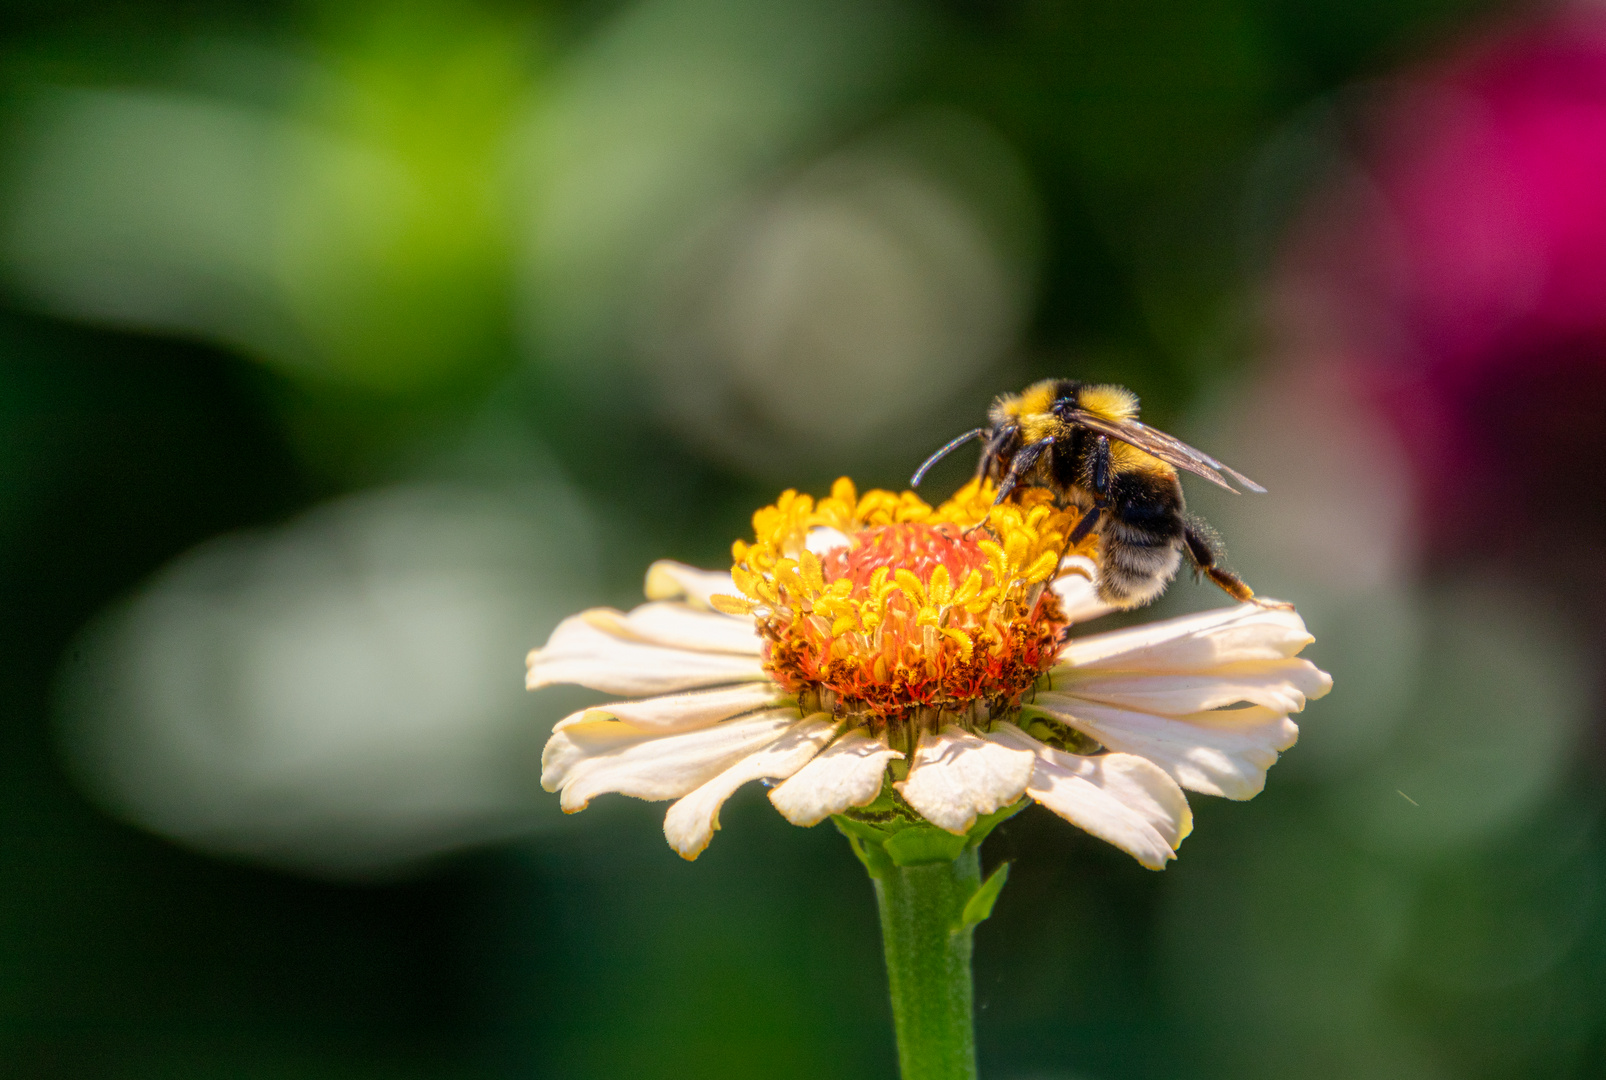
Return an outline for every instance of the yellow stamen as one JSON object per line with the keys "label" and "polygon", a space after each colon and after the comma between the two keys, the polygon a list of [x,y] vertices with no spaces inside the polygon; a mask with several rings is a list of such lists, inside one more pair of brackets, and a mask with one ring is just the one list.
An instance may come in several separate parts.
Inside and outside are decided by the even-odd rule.
{"label": "yellow stamen", "polygon": [[[712,599],[715,609],[731,614],[755,613],[765,644],[765,664],[780,682],[831,690],[838,708],[884,714],[917,704],[963,712],[976,697],[1006,698],[1024,691],[1057,648],[1058,608],[1040,586],[1056,574],[1078,511],[1057,506],[1050,491],[1026,488],[998,507],[990,484],[973,482],[937,508],[910,492],[868,491],[861,495],[845,477],[820,501],[792,490],[753,515],[754,541],[733,543],[733,581],[743,596]],[[848,538],[848,546],[819,555],[806,546],[811,529],[832,528]],[[1097,540],[1091,536],[1073,553],[1092,554]]]}
{"label": "yellow stamen", "polygon": [[756,606],[752,601],[742,598],[719,594],[709,596],[709,603],[715,610],[732,615],[743,615],[750,614]]}

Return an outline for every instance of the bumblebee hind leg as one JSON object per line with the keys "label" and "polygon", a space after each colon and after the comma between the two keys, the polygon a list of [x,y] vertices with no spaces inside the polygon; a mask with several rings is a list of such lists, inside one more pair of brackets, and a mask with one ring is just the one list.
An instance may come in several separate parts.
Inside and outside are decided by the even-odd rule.
{"label": "bumblebee hind leg", "polygon": [[1196,573],[1207,577],[1230,596],[1241,602],[1248,602],[1272,609],[1292,609],[1292,604],[1258,598],[1242,578],[1219,565],[1219,545],[1202,522],[1191,520],[1186,523],[1183,536],[1183,549]]}

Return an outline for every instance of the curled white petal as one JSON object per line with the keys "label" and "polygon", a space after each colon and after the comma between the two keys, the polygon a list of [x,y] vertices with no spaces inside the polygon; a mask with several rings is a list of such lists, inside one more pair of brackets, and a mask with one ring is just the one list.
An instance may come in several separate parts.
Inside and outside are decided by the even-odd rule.
{"label": "curled white petal", "polygon": [[547,791],[561,790],[563,810],[571,813],[583,809],[594,796],[612,791],[647,800],[678,798],[696,789],[741,759],[766,746],[799,722],[798,711],[789,706],[683,733],[663,736],[614,721],[575,724],[551,736],[542,754],[542,785]]}
{"label": "curled white petal", "polygon": [[730,616],[693,607],[686,603],[659,601],[638,606],[627,614],[608,608],[591,609],[581,615],[588,623],[617,637],[645,644],[693,650],[758,655],[763,645],[751,618]]}
{"label": "curled white petal", "polygon": [[1027,792],[1033,799],[1089,833],[1124,850],[1149,869],[1163,869],[1192,828],[1192,820],[1185,796],[1172,778],[1152,762],[1130,754],[1113,753],[1090,756],[1072,755],[1049,747],[1006,722],[990,738],[1000,743],[1034,752],[1034,766]]}
{"label": "curled white petal", "polygon": [[848,733],[833,743],[789,779],[770,791],[770,801],[788,821],[795,825],[810,827],[837,813],[872,802],[881,791],[887,762],[904,756],[901,752],[892,750],[883,739],[871,736],[862,728]]}
{"label": "curled white petal", "polygon": [[658,560],[648,568],[643,589],[648,600],[683,600],[694,607],[710,610],[709,598],[713,595],[740,596],[730,572],[707,571],[669,560]]}
{"label": "curled white petal", "polygon": [[553,731],[561,731],[579,724],[614,720],[621,721],[645,733],[667,734],[705,727],[744,713],[779,704],[787,698],[786,692],[772,681],[746,683],[710,690],[662,696],[633,701],[614,702],[581,710],[558,722]]}
{"label": "curled white petal", "polygon": [[894,786],[927,821],[951,833],[962,834],[970,829],[978,815],[991,813],[1018,800],[1025,791],[1032,774],[1033,760],[1031,753],[948,726],[937,735],[923,734],[916,748],[908,777]]}
{"label": "curled white petal", "polygon": [[1070,556],[1061,561],[1059,574],[1050,586],[1060,602],[1062,612],[1072,624],[1086,622],[1116,610],[1098,597],[1098,567],[1092,560],[1083,556]]}
{"label": "curled white petal", "polygon": [[1036,707],[1093,738],[1110,749],[1139,755],[1156,763],[1186,789],[1237,800],[1249,799],[1263,791],[1267,770],[1298,738],[1298,728],[1285,712],[1260,706],[1210,711],[1175,717],[1121,709],[1085,701],[1047,700],[1058,695],[1040,695]]}
{"label": "curled white petal", "polygon": [[725,801],[743,784],[757,779],[789,777],[807,764],[831,738],[836,724],[829,714],[818,713],[796,723],[777,739],[733,764],[673,804],[666,815],[664,825],[665,838],[684,859],[693,860],[705,849],[719,825],[718,814]]}
{"label": "curled white petal", "polygon": [[1110,671],[1151,672],[1179,672],[1196,671],[1244,662],[1277,660],[1294,656],[1313,640],[1300,617],[1293,610],[1271,609],[1248,603],[1241,605],[1071,640],[1060,652],[1060,663],[1053,672],[1057,678],[1064,670],[1095,668]]}
{"label": "curled white petal", "polygon": [[554,631],[546,646],[528,654],[527,688],[532,689],[559,683],[574,683],[608,693],[641,696],[670,693],[700,687],[767,679],[757,656],[666,648],[623,639],[590,623],[584,613],[564,620]]}
{"label": "curled white petal", "polygon": [[1325,695],[1332,687],[1332,678],[1307,660],[1292,658],[1233,663],[1202,671],[1178,673],[1136,673],[1080,668],[1058,671],[1052,677],[1053,692],[1041,695],[1045,700],[1086,699],[1125,708],[1170,715],[1185,715],[1242,703],[1258,705],[1284,712],[1300,712],[1308,701]]}

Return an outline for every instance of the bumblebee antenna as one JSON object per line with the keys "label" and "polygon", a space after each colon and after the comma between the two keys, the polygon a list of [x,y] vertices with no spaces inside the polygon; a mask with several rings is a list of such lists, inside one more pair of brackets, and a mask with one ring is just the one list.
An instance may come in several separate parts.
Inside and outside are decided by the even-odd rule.
{"label": "bumblebee antenna", "polygon": [[986,433],[987,428],[976,428],[952,440],[932,454],[919,468],[914,474],[910,482],[910,488],[918,487],[927,471],[934,465],[954,450],[968,442]]}

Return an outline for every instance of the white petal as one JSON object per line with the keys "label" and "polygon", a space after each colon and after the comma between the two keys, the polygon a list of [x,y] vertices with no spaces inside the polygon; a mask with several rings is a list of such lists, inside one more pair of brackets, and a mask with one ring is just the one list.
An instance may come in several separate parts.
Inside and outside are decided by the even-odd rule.
{"label": "white petal", "polygon": [[1033,771],[1032,753],[991,741],[951,726],[936,735],[922,735],[907,779],[893,785],[928,822],[952,833],[962,835],[970,829],[978,815],[991,813],[1018,800],[1025,790]]}
{"label": "white petal", "polygon": [[655,602],[638,606],[627,614],[608,608],[591,609],[581,616],[590,624],[615,636],[641,643],[693,650],[758,655],[763,644],[750,617],[736,617],[699,609],[682,602]]}
{"label": "white petal", "polygon": [[647,600],[684,600],[693,606],[710,610],[709,596],[718,595],[741,596],[729,572],[706,571],[669,560],[658,560],[650,566],[646,575],[644,590]]}
{"label": "white petal", "polygon": [[1081,556],[1069,556],[1061,562],[1058,576],[1050,585],[1060,602],[1062,610],[1071,623],[1081,623],[1100,617],[1117,609],[1099,599],[1097,586],[1098,574],[1097,566],[1091,559]]}
{"label": "white petal", "polygon": [[1183,715],[1247,702],[1284,712],[1300,712],[1308,700],[1322,697],[1331,689],[1332,678],[1306,660],[1296,658],[1231,664],[1197,672],[1173,674],[1112,672],[1102,668],[1058,670],[1052,677],[1053,692],[1039,696],[1051,702],[1067,695],[1137,710],[1172,715]]}
{"label": "white petal", "polygon": [[532,689],[558,683],[574,683],[608,693],[641,696],[669,693],[699,687],[767,679],[757,657],[725,653],[671,649],[627,641],[594,626],[581,614],[566,619],[554,631],[546,646],[528,654],[527,688]]}
{"label": "white petal", "polygon": [[697,788],[739,760],[763,748],[799,722],[797,709],[787,707],[733,720],[691,732],[667,735],[645,732],[626,724],[609,721],[576,724],[551,736],[543,752],[542,786],[547,790],[562,790],[561,808],[570,813],[583,809],[596,794],[615,792],[649,800],[677,798]]}
{"label": "white petal", "polygon": [[881,792],[887,761],[905,756],[890,748],[884,740],[870,736],[862,729],[856,729],[836,741],[790,778],[769,792],[770,801],[792,825],[812,826],[834,814],[872,802]]}
{"label": "white petal", "polygon": [[772,681],[745,683],[713,690],[610,703],[578,711],[555,725],[554,732],[585,723],[622,721],[644,733],[666,734],[705,727],[756,709],[779,704],[787,698],[787,693]]}
{"label": "white petal", "polygon": [[1042,695],[1035,706],[1113,749],[1139,755],[1156,763],[1187,789],[1238,800],[1250,799],[1264,789],[1267,771],[1281,752],[1294,744],[1299,730],[1284,712],[1257,706],[1168,717],[1114,708],[1090,702],[1075,702],[1069,710],[1044,704]]}
{"label": "white petal", "polygon": [[1146,868],[1159,870],[1175,855],[1175,849],[1191,830],[1192,820],[1184,793],[1166,773],[1144,758],[1118,753],[1084,756],[1068,754],[1043,744],[1007,722],[992,735],[995,740],[1035,751],[1035,766],[1027,792],[1032,798],[1075,825],[1131,854]]}
{"label": "white petal", "polygon": [[1294,656],[1312,640],[1299,616],[1291,610],[1264,608],[1248,602],[1241,605],[1071,640],[1060,652],[1061,667],[1082,668],[1094,667],[1112,671],[1197,671],[1235,663],[1281,659]]}
{"label": "white petal", "polygon": [[694,859],[704,850],[719,826],[718,813],[725,801],[743,784],[756,779],[789,777],[807,764],[830,739],[835,729],[835,721],[829,714],[818,713],[790,727],[786,733],[763,748],[737,762],[672,805],[665,817],[664,832],[669,844],[687,860]]}

